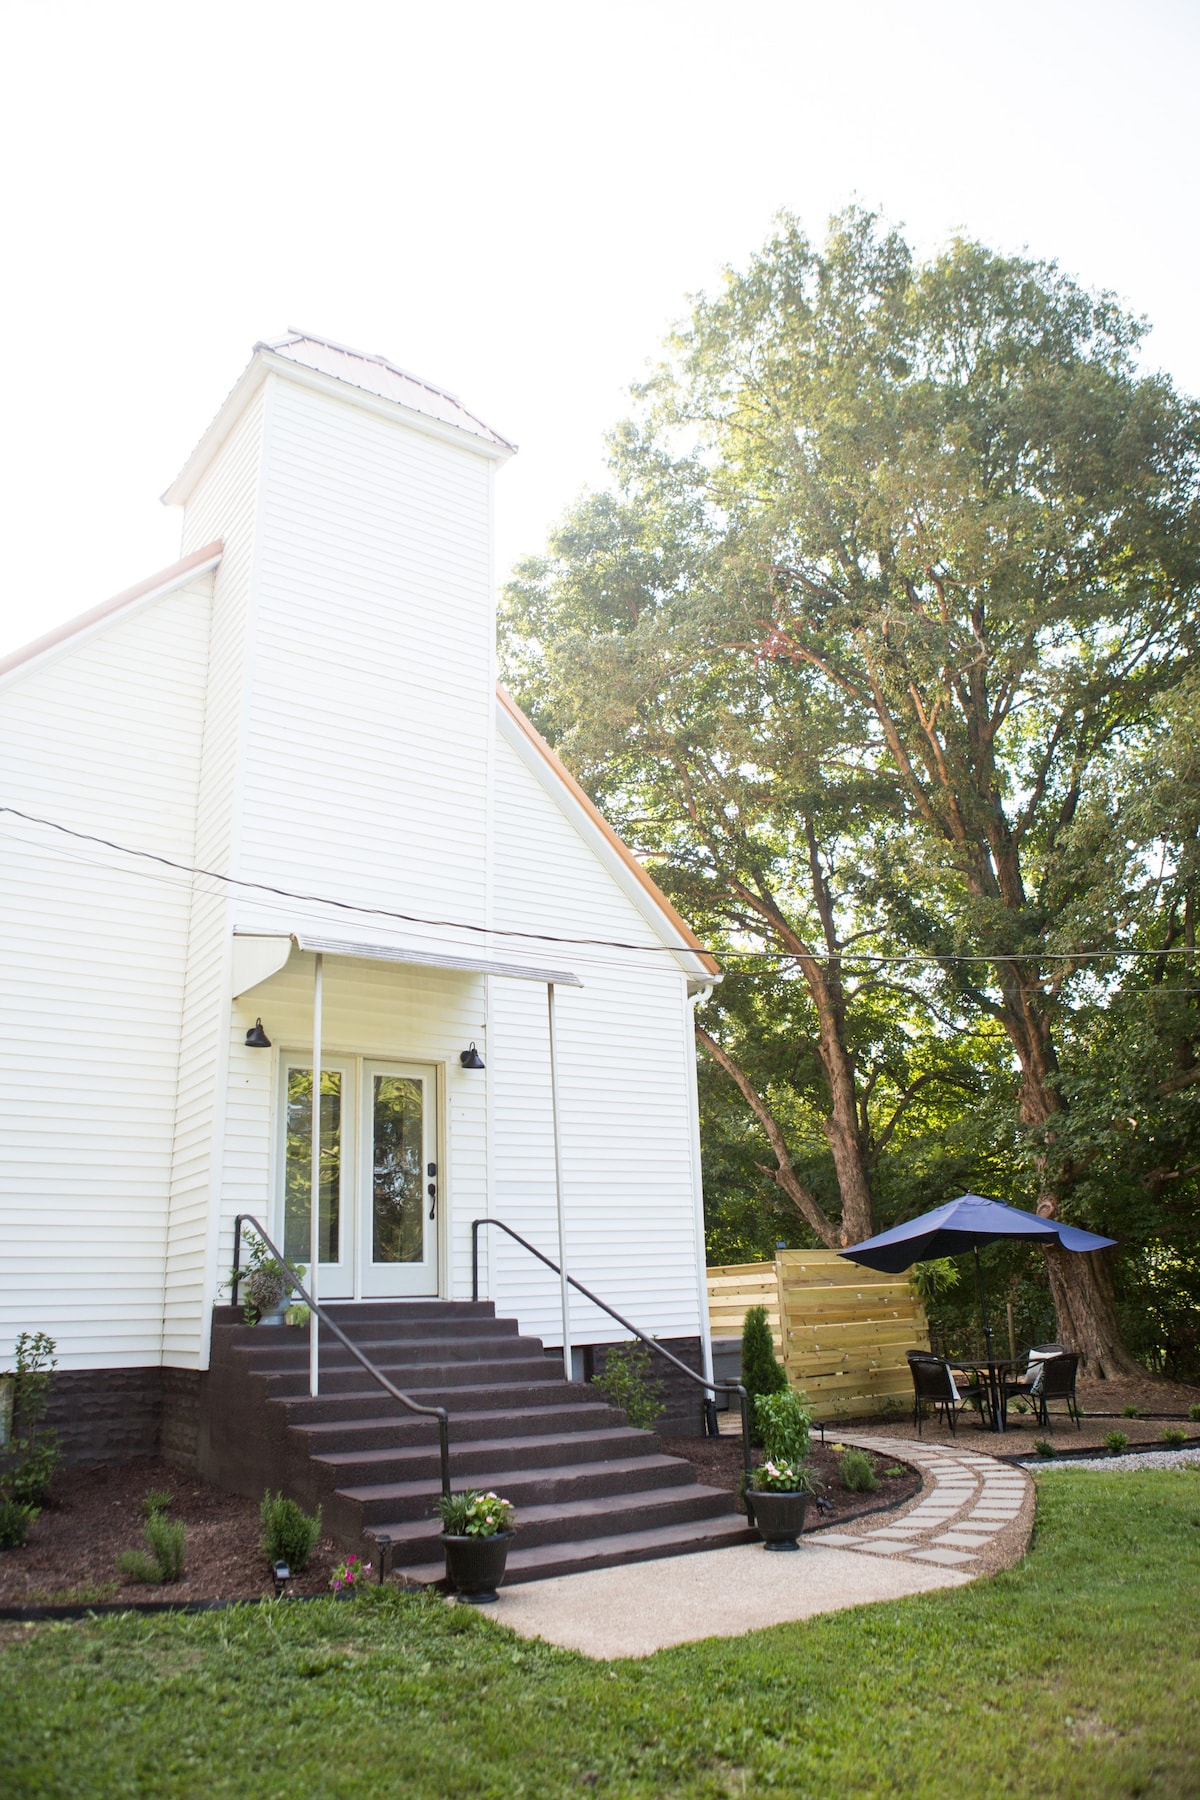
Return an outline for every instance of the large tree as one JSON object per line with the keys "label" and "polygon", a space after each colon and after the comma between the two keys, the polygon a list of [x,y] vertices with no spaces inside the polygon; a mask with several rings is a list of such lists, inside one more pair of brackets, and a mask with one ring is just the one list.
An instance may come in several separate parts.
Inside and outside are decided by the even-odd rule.
{"label": "large tree", "polygon": [[[1194,637],[1197,572],[1198,412],[1163,379],[1138,373],[1142,327],[1108,296],[1088,294],[1054,268],[960,241],[925,264],[872,216],[853,211],[834,221],[822,248],[786,218],[762,253],[696,309],[641,397],[641,417],[614,440],[614,470],[643,560],[668,519],[670,551],[641,590],[653,597],[619,635],[638,645],[634,655],[599,621],[586,667],[598,691],[623,693],[626,726],[639,725],[669,684],[697,683],[698,706],[711,667],[760,697],[728,711],[731,738],[709,737],[723,780],[762,771],[777,785],[784,763],[775,692],[794,696],[790,717],[814,722],[822,782],[847,795],[866,851],[856,872],[858,917],[885,915],[893,937],[936,956],[949,998],[1004,1030],[1018,1067],[1020,1116],[1043,1214],[1079,1217],[1084,1193],[1059,1056],[1061,1031],[1087,956],[1110,947],[1122,908],[1106,859],[1081,826],[1118,757],[1178,678]],[[1061,1333],[1098,1373],[1127,1368],[1106,1261],[1054,1253],[1048,1263]],[[723,795],[703,795],[695,823],[720,830]],[[844,922],[830,959],[844,982],[849,931]],[[782,787],[799,849],[805,814]],[[798,786],[819,795],[810,757]],[[673,621],[664,664],[662,611]]]}

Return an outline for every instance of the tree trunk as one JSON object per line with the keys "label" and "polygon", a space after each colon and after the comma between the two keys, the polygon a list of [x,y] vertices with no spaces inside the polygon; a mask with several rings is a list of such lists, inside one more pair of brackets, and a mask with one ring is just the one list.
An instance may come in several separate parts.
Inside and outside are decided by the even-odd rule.
{"label": "tree trunk", "polygon": [[[1147,1375],[1123,1346],[1106,1252],[1082,1253],[1065,1251],[1056,1245],[1044,1251],[1060,1341],[1079,1356],[1081,1373],[1101,1379],[1119,1375]],[[1059,1218],[1061,1194],[1074,1177],[1069,1167],[1056,1172],[1051,1169],[1054,1141],[1053,1120],[1066,1117],[1066,1106],[1056,1085],[1057,1065],[1049,1022],[1029,987],[1005,992],[1005,1026],[1019,1058],[1022,1073],[1020,1112],[1025,1127],[1043,1132],[1047,1153],[1038,1161],[1042,1187],[1037,1207],[1040,1217]]]}

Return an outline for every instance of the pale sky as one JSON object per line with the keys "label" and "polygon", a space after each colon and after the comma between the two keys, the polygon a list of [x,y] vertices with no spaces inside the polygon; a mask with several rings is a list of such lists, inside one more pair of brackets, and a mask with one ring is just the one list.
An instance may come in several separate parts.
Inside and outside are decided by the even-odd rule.
{"label": "pale sky", "polygon": [[602,480],[603,437],[686,301],[759,247],[781,207],[819,236],[829,213],[853,198],[882,209],[926,251],[961,230],[999,248],[1052,257],[1090,285],[1111,287],[1155,324],[1146,360],[1198,392],[1196,183],[1200,12],[1195,0],[742,0],[442,3],[178,0],[0,0],[0,311],[4,349],[0,654],[170,563],[178,555],[179,517],[157,501],[246,363],[253,343],[295,325],[387,357],[451,390],[522,449],[498,478],[498,578],[518,556],[542,548],[548,527],[585,485]]}

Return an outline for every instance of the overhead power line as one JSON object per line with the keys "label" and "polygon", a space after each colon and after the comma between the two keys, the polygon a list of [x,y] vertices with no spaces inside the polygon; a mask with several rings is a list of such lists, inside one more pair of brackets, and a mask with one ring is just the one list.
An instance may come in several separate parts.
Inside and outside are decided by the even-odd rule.
{"label": "overhead power line", "polygon": [[966,964],[998,965],[1032,961],[1081,963],[1143,958],[1195,957],[1196,952],[1185,946],[1154,949],[1115,947],[1103,950],[1035,951],[1006,953],[917,953],[797,951],[782,949],[736,949],[685,944],[641,944],[623,940],[563,935],[429,917],[291,889],[226,874],[113,840],[1,803],[0,814],[185,875],[300,903],[419,926],[465,932],[485,936],[654,954],[705,954],[727,962],[735,959],[798,962],[811,959],[869,966],[920,965],[933,967]]}

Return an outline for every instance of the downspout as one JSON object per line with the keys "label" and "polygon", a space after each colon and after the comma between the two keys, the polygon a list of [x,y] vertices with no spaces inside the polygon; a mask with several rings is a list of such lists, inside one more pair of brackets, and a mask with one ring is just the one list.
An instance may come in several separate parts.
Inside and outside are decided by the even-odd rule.
{"label": "downspout", "polygon": [[[319,1300],[318,1276],[320,1251],[321,1068],[323,1012],[323,955],[318,952],[315,957],[314,974],[312,1038],[311,1167],[310,1246],[309,1286],[314,1302]],[[310,1314],[310,1359],[309,1368],[310,1396],[317,1397],[319,1389],[319,1350],[318,1315],[314,1304]]]}
{"label": "downspout", "polygon": [[[685,1071],[688,1098],[693,1188],[693,1214],[698,1313],[703,1375],[708,1382],[714,1381],[714,1371],[709,1312],[702,1162],[698,1107],[698,1087],[694,1024],[694,1009],[697,1003],[710,995],[715,985],[713,981],[689,981],[684,1014],[687,1027],[685,1047]],[[719,1433],[715,1399],[710,1393],[704,1404],[706,1433],[715,1439]]]}
{"label": "downspout", "polygon": [[573,1378],[573,1355],[570,1328],[568,1270],[565,1211],[562,1172],[562,1155],[558,1082],[558,1066],[555,1003],[555,985],[551,980],[547,985],[549,1055],[559,1258],[564,1374],[567,1382]]}

